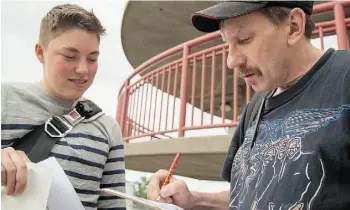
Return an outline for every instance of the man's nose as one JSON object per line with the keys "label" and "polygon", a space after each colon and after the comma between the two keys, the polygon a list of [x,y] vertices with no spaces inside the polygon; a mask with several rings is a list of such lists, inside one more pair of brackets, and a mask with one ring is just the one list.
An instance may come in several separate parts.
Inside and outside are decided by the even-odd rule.
{"label": "man's nose", "polygon": [[233,70],[246,64],[246,59],[244,55],[238,51],[237,50],[229,49],[227,60],[227,66],[231,69]]}

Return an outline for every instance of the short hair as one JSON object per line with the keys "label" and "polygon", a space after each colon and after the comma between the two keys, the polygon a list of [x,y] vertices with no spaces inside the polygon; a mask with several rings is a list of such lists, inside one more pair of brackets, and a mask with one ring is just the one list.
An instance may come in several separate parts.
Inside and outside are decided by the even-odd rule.
{"label": "short hair", "polygon": [[105,34],[106,30],[102,25],[99,20],[95,15],[92,10],[88,11],[85,9],[75,4],[62,4],[54,7],[42,18],[40,26],[39,38],[39,42],[43,47],[47,47],[47,46],[51,40],[65,32],[66,30],[78,28],[90,32],[95,33],[97,37],[98,41],[100,41],[100,37]]}
{"label": "short hair", "polygon": [[[270,7],[265,7],[259,10],[259,12],[269,19],[270,21],[276,25],[280,25],[287,17],[289,14],[291,10],[290,8],[277,6],[272,6]],[[310,15],[306,14],[305,13],[306,21],[305,26],[305,30],[304,34],[307,39],[310,40],[312,36],[312,32],[313,32],[315,26],[310,17]]]}

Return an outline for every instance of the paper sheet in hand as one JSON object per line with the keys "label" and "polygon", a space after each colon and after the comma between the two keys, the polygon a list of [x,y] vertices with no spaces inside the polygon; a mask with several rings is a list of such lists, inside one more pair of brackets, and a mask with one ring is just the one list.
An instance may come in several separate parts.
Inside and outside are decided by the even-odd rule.
{"label": "paper sheet in hand", "polygon": [[28,169],[27,186],[24,192],[20,195],[8,196],[7,191],[5,187],[1,187],[1,209],[8,210],[21,210],[30,209],[41,210],[45,210],[53,175],[52,171],[49,167],[36,164],[32,163],[28,163],[27,168]]}
{"label": "paper sheet in hand", "polygon": [[128,199],[132,201],[141,205],[149,207],[156,210],[183,210],[183,209],[175,205],[171,204],[161,203],[145,199],[130,195],[117,191],[111,189],[105,188],[104,188],[100,190],[105,193],[115,195],[123,198]]}
{"label": "paper sheet in hand", "polygon": [[28,163],[28,180],[27,187],[23,194],[14,196],[7,196],[6,189],[2,187],[1,196],[2,200],[1,205],[1,209],[18,210],[60,210],[64,209],[85,210],[71,183],[61,167],[54,157],[51,157],[36,164],[32,163]]}
{"label": "paper sheet in hand", "polygon": [[38,164],[50,167],[54,175],[52,180],[51,187],[47,203],[49,210],[65,210],[63,209],[85,210],[81,202],[72,185],[67,176],[57,161],[54,157],[51,157],[39,163]]}

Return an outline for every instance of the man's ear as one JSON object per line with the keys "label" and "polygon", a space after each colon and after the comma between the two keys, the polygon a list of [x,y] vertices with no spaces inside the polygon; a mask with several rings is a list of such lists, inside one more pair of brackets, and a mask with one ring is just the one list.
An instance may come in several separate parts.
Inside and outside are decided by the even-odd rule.
{"label": "man's ear", "polygon": [[40,63],[44,63],[44,50],[41,44],[37,43],[35,46],[35,52],[38,59]]}
{"label": "man's ear", "polygon": [[300,40],[304,38],[305,27],[306,21],[305,13],[299,8],[295,8],[291,10],[288,19],[289,29],[288,40],[288,44],[292,46],[293,45],[297,43]]}

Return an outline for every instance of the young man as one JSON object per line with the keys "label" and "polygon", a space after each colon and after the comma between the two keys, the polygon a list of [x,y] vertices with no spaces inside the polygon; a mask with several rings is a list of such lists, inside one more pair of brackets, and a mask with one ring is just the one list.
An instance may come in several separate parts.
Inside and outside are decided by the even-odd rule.
{"label": "young man", "polygon": [[[205,32],[221,31],[222,37],[229,47],[227,65],[238,72],[244,80],[260,93],[253,98],[250,104],[259,108],[253,123],[245,127],[247,116],[251,114],[250,105],[246,109],[233,137],[223,169],[222,177],[231,183],[230,191],[215,193],[190,192],[185,183],[174,178],[171,183],[159,190],[167,171],[161,170],[154,174],[148,188],[148,199],[155,199],[160,195],[164,202],[171,202],[186,209],[223,209],[258,210],[290,209],[341,210],[350,209],[350,64],[350,52],[330,49],[325,52],[313,47],[310,42],[313,25],[310,19],[313,3],[309,1],[240,2],[222,1],[216,5],[196,13],[192,17],[192,23],[199,30]],[[265,100],[256,100],[262,96]]]}
{"label": "young man", "polygon": [[[92,13],[79,6],[71,4],[64,4],[53,7],[42,19],[40,29],[39,42],[35,47],[36,56],[43,67],[43,77],[39,84],[2,84],[2,99],[1,104],[2,124],[1,179],[2,185],[6,186],[8,195],[20,194],[24,191],[27,183],[27,175],[26,162],[31,161],[24,152],[16,150],[12,147],[23,136],[52,117],[67,115],[78,104],[85,100],[81,97],[93,82],[98,68],[98,62],[100,38],[105,32],[105,30],[96,16]],[[125,170],[123,142],[119,127],[114,119],[100,113],[75,125],[71,131],[53,145],[50,155],[56,158],[67,175],[86,209],[125,209],[125,201],[115,196],[110,196],[100,193],[99,188],[113,188],[120,191],[125,191]]]}

